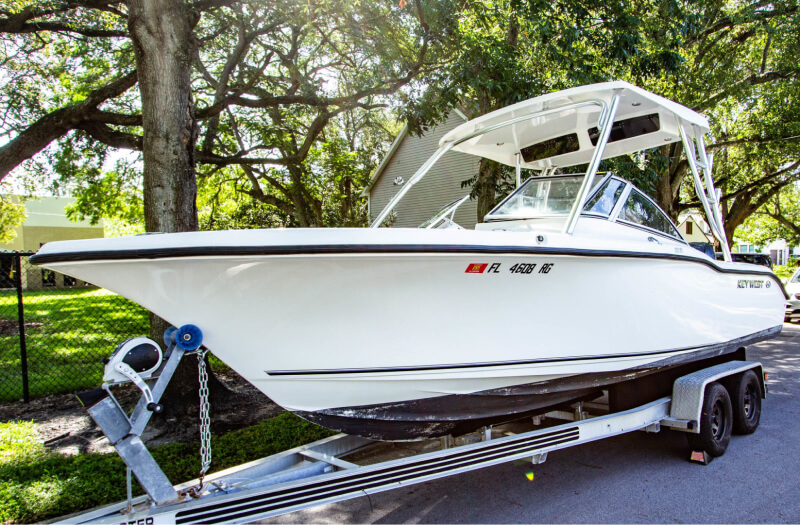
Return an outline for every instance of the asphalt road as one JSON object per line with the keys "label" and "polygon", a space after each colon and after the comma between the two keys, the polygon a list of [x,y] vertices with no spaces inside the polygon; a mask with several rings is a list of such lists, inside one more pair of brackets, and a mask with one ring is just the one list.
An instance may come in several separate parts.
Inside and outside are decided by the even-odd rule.
{"label": "asphalt road", "polygon": [[[756,523],[800,523],[800,326],[785,324],[780,337],[748,348],[748,359],[761,361],[769,374],[768,397],[764,400],[760,428],[751,436],[734,436],[725,455],[706,466],[689,462],[686,440],[683,434],[665,429],[656,434],[637,432],[551,453],[544,465],[510,463],[408,487],[273,518],[261,523],[420,523]],[[526,473],[534,472],[534,481],[527,480]]]}

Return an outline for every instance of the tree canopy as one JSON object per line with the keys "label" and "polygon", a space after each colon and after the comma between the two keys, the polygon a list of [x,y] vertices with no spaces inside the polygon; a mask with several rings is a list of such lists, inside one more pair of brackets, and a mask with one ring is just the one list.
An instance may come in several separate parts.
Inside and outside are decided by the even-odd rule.
{"label": "tree canopy", "polygon": [[[709,115],[713,128],[708,150],[714,154],[716,184],[720,188],[728,237],[753,214],[776,213],[791,223],[779,198],[798,180],[797,54],[799,49],[798,1],[647,0],[619,3],[588,0],[531,1],[501,0],[366,2],[271,0],[252,1],[200,0],[181,4],[190,42],[191,128],[187,136],[198,182],[198,207],[201,227],[360,225],[367,219],[358,195],[399,127],[387,110],[392,109],[418,134],[441,121],[454,105],[474,116],[550,91],[597,81],[624,79]],[[3,122],[0,133],[0,180],[13,170],[78,196],[72,214],[94,218],[114,216],[143,223],[141,166],[113,150],[143,151],[142,95],[131,15],[135,0],[48,0],[8,2],[0,11]],[[690,185],[681,185],[689,173],[680,143],[608,163],[650,193],[672,218],[699,205]],[[506,189],[503,169],[486,161],[470,184],[482,215]]]}
{"label": "tree canopy", "polygon": [[[0,99],[5,110],[0,130],[0,181],[21,164],[41,180],[51,179],[54,186],[67,186],[79,199],[70,211],[73,216],[142,218],[147,232],[193,231],[199,228],[197,179],[206,180],[207,223],[213,227],[220,221],[220,197],[226,191],[250,196],[255,218],[269,205],[289,225],[322,226],[331,210],[341,224],[359,220],[356,177],[364,168],[341,169],[350,157],[368,167],[371,158],[359,155],[370,143],[353,138],[365,122],[363,114],[384,106],[384,100],[439,62],[450,34],[450,2],[413,0],[406,9],[391,2],[263,0],[248,2],[229,0],[22,0],[0,6],[0,66],[4,82],[0,87]],[[184,361],[171,383],[166,413],[186,414],[185,404],[196,398],[197,370]],[[137,168],[118,161],[112,171],[105,166],[111,150],[141,151],[141,180]],[[151,314],[151,338],[159,341],[168,324]],[[210,386],[212,400],[230,395],[213,377]],[[234,210],[234,221],[244,210]]]}
{"label": "tree canopy", "polygon": [[[796,164],[800,134],[800,115],[797,110],[798,76],[800,69],[794,58],[800,48],[800,20],[797,1],[774,3],[760,1],[734,2],[717,0],[708,2],[686,3],[685,8],[696,23],[687,33],[679,49],[680,59],[678,67],[670,73],[637,80],[634,74],[629,78],[642,86],[709,116],[713,132],[707,150],[714,155],[714,182],[722,192],[723,217],[728,240],[732,241],[734,231],[747,218],[800,175]],[[681,185],[690,174],[681,143],[676,143],[648,153],[647,157],[625,159],[615,165],[656,198],[662,208],[675,219],[682,212],[700,206],[691,185]]]}
{"label": "tree canopy", "polygon": [[[325,171],[324,163],[336,162],[334,142],[341,138],[354,147],[348,153],[369,145],[353,132],[364,129],[363,122],[380,120],[363,114],[388,105],[387,98],[444,60],[454,6],[447,2],[412,2],[403,8],[392,2],[367,2],[270,0],[251,2],[188,2],[179,14],[186,18],[192,101],[190,111],[196,124],[184,140],[197,144],[190,149],[200,177],[237,181],[234,189],[278,210],[288,223],[305,226],[325,224],[325,196],[318,190],[316,172]],[[2,59],[5,82],[0,89],[0,99],[6,109],[1,131],[7,142],[0,149],[0,179],[27,160],[28,172],[82,194],[78,213],[98,217],[109,211],[102,187],[120,197],[131,196],[131,175],[105,167],[110,149],[144,150],[142,133],[141,72],[137,70],[137,40],[152,38],[157,31],[137,37],[132,14],[137,2],[74,0],[14,3],[0,10],[0,33],[4,33]],[[352,209],[358,183],[338,179],[337,183]],[[335,139],[322,151],[315,150],[329,127],[338,129],[325,135]]]}

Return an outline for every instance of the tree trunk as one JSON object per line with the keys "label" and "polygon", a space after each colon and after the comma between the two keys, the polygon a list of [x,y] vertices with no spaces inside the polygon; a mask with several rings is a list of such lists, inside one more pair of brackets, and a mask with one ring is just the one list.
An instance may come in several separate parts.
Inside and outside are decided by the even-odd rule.
{"label": "tree trunk", "polygon": [[142,104],[143,136],[145,225],[148,232],[171,232],[194,231],[198,229],[196,202],[196,185],[193,155],[197,132],[191,93],[191,72],[195,43],[192,31],[195,21],[190,10],[180,0],[129,0],[129,30],[134,45]]}
{"label": "tree trunk", "polygon": [[495,204],[496,194],[495,190],[497,181],[501,175],[501,169],[497,163],[488,159],[482,158],[480,162],[478,177],[474,185],[474,191],[477,195],[477,218],[478,222],[482,222],[485,215],[492,210]]}
{"label": "tree trunk", "polygon": [[659,175],[658,181],[655,188],[656,192],[656,202],[665,213],[677,224],[680,212],[679,205],[680,202],[679,195],[674,192],[670,172],[667,170]]}
{"label": "tree trunk", "polygon": [[655,200],[662,210],[677,224],[679,216],[681,212],[680,203],[680,188],[685,175],[680,164],[680,158],[683,147],[679,144],[674,144],[667,146],[662,146],[659,150],[659,154],[665,157],[669,160],[661,165],[651,163],[651,167],[658,173],[658,180],[655,187]]}
{"label": "tree trunk", "polygon": [[[191,92],[191,70],[196,43],[192,32],[198,16],[179,0],[128,0],[129,13],[128,26],[135,52],[142,108],[144,169],[143,176],[145,224],[147,232],[185,232],[198,230],[196,199],[197,190],[194,157],[197,129]],[[198,405],[198,376],[196,359],[188,355],[178,368],[162,401],[165,419],[185,416],[191,405]],[[151,314],[151,338],[159,343],[169,323]],[[212,398],[224,397],[228,390],[210,374],[209,387]]]}

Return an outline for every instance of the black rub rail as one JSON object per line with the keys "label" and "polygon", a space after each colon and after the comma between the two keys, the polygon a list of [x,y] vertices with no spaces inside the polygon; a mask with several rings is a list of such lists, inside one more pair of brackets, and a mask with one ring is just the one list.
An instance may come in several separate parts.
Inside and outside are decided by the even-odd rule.
{"label": "black rub rail", "polygon": [[678,254],[631,251],[620,251],[574,248],[534,246],[448,245],[402,244],[336,244],[330,245],[196,246],[115,250],[104,250],[35,254],[30,259],[30,263],[37,264],[101,260],[130,260],[214,256],[322,255],[326,254],[361,253],[383,254],[388,253],[445,253],[480,254],[558,255],[596,257],[611,257],[674,260],[705,265],[719,273],[754,275],[769,278],[775,282],[783,292],[786,299],[790,299],[782,283],[774,273],[724,268],[709,259]]}

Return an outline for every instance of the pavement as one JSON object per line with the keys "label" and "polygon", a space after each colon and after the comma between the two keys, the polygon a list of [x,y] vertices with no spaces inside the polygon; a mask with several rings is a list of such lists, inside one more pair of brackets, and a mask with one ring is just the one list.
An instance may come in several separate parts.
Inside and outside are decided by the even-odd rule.
{"label": "pavement", "polygon": [[[763,402],[760,428],[750,436],[733,436],[726,454],[705,466],[688,461],[689,450],[684,434],[666,429],[656,434],[637,432],[550,453],[545,464],[510,463],[265,520],[259,523],[696,523],[800,523],[800,451],[797,444],[800,433],[800,327],[786,323],[778,338],[748,347],[748,360],[760,360],[769,376],[767,397]],[[526,475],[533,472],[532,482]]]}

